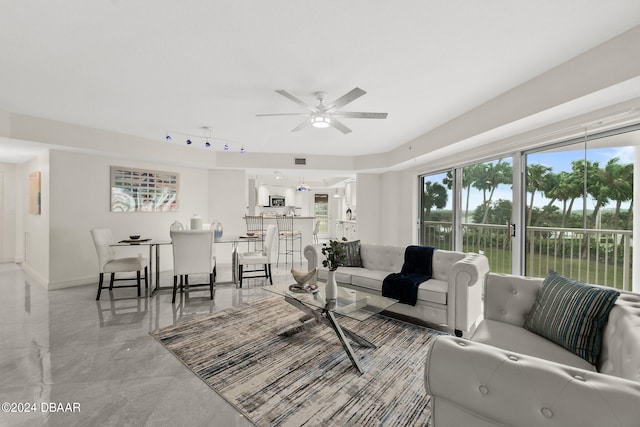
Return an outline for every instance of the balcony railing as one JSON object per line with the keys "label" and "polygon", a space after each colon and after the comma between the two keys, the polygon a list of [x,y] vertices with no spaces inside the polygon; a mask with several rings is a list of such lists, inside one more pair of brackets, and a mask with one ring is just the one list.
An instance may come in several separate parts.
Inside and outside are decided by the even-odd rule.
{"label": "balcony railing", "polygon": [[[587,283],[598,284],[625,290],[631,290],[632,265],[632,230],[584,229],[548,227],[528,227],[526,231],[525,256],[525,275],[543,277],[551,269],[563,275]],[[482,253],[489,259],[491,271],[501,273],[512,273],[511,239],[506,225],[478,224],[462,224],[462,251]],[[423,227],[423,244],[449,250],[453,248],[452,224],[448,222],[425,221]]]}

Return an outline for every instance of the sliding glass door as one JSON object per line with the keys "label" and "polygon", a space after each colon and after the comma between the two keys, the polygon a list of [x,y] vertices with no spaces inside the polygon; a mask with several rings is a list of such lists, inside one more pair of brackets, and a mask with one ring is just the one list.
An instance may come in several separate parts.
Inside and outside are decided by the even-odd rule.
{"label": "sliding glass door", "polygon": [[422,176],[420,180],[420,243],[423,245],[433,246],[440,249],[452,250],[454,246],[453,221],[454,217],[453,204],[453,181],[451,171],[430,175]]}
{"label": "sliding glass door", "polygon": [[492,272],[511,272],[511,235],[509,226],[512,213],[512,158],[502,158],[494,161],[484,162],[421,177],[421,211],[420,232],[421,244],[444,249],[480,253],[486,255],[490,261]]}
{"label": "sliding glass door", "polygon": [[512,240],[510,223],[512,215],[512,191],[513,171],[511,158],[502,158],[492,161],[474,164],[462,168],[461,200],[463,204],[461,212],[462,224],[462,250],[466,252],[473,252],[484,254],[489,259],[491,271],[502,273],[510,273],[512,269]]}
{"label": "sliding glass door", "polygon": [[544,276],[550,269],[580,281],[631,290],[633,250],[633,207],[634,155],[640,140],[640,131],[615,134],[593,135],[580,141],[555,147],[527,155],[527,189],[530,198],[526,206],[525,273],[531,276]]}

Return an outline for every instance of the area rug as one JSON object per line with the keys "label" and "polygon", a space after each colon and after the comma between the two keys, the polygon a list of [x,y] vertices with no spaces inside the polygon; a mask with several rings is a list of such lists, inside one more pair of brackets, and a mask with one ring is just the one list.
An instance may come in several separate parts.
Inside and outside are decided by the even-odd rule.
{"label": "area rug", "polygon": [[192,371],[256,425],[263,426],[425,426],[431,423],[431,401],[424,388],[424,363],[431,340],[441,333],[424,327],[378,315],[364,321],[359,321],[340,316],[338,322],[372,342],[379,348],[373,349],[352,345],[365,372],[361,374],[352,365],[332,329],[321,324],[289,337],[278,336],[291,325],[298,324],[302,313],[279,297],[262,300],[151,332],[160,342]]}

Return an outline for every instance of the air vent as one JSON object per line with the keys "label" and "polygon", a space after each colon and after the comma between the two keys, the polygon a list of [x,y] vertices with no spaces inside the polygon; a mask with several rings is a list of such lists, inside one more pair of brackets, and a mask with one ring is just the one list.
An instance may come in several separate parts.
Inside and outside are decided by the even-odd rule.
{"label": "air vent", "polygon": [[294,164],[297,165],[306,165],[306,158],[295,158]]}

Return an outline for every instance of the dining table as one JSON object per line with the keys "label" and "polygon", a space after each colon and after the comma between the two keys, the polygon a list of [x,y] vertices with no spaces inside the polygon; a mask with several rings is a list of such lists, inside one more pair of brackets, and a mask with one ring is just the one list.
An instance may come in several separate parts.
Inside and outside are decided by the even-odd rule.
{"label": "dining table", "polygon": [[[171,245],[171,239],[161,239],[145,238],[143,239],[125,239],[109,245],[113,247],[134,246],[148,246],[149,250],[149,273],[152,279],[155,274],[155,286],[149,296],[153,296],[162,289],[174,289],[171,287],[160,287],[160,246]],[[154,269],[154,250],[155,252],[155,272]]]}
{"label": "dining table", "polygon": [[[125,239],[109,245],[113,247],[134,246],[148,246],[149,250],[149,273],[152,278],[155,276],[155,285],[149,295],[152,297],[161,291],[172,291],[174,286],[160,286],[160,246],[172,245],[171,239],[162,239],[146,238],[144,239]],[[231,245],[232,273],[231,281],[216,282],[216,285],[232,284],[237,286],[239,282],[238,271],[238,247],[241,242],[254,243],[261,241],[260,237],[243,235],[224,237],[214,239],[214,245],[223,244],[227,244]]]}

